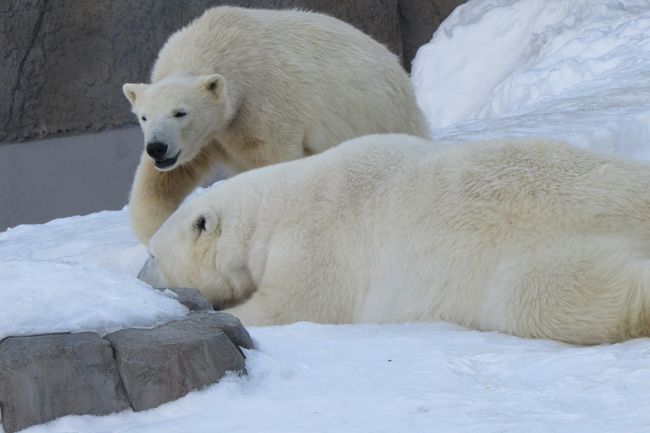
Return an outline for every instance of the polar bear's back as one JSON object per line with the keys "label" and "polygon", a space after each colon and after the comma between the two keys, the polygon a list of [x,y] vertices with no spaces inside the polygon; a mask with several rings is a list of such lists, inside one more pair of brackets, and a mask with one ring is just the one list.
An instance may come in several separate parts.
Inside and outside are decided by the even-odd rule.
{"label": "polar bear's back", "polygon": [[229,94],[248,111],[269,111],[279,118],[302,119],[307,131],[306,141],[316,145],[326,141],[326,146],[314,150],[319,151],[352,137],[379,132],[403,132],[426,137],[428,132],[423,116],[417,107],[409,80],[397,57],[384,46],[347,23],[322,14],[295,10],[280,11],[231,7],[216,7],[207,11],[201,16],[171,36],[161,51],[152,72],[152,81],[158,81],[172,75],[195,75],[219,73],[226,77]]}
{"label": "polar bear's back", "polygon": [[362,67],[366,70],[373,65],[380,65],[389,57],[394,65],[399,66],[398,59],[383,46],[349,24],[323,14],[297,10],[267,10],[222,6],[209,9],[205,13],[171,36],[161,51],[152,74],[152,81],[157,81],[171,74],[181,74],[238,73],[227,78],[233,81],[243,81],[247,77],[240,74],[255,70],[258,62],[270,62],[275,66],[287,68],[277,72],[291,73],[292,68],[313,72],[328,72],[314,70],[309,59],[317,60],[317,64],[323,64],[330,60],[352,70]]}
{"label": "polar bear's back", "polygon": [[[608,215],[617,215],[631,220],[650,221],[650,179],[649,166],[613,156],[598,154],[573,147],[565,143],[544,139],[525,138],[521,139],[487,141],[463,145],[439,156],[433,155],[422,163],[422,169],[431,175],[429,181],[438,183],[435,190],[440,192],[439,202],[452,197],[456,207],[451,201],[445,205],[456,215],[462,208],[469,212],[480,209],[485,215],[477,218],[485,219],[489,215],[500,216],[501,220],[509,219],[510,229],[518,223],[523,225],[539,223],[556,229],[566,219],[568,224],[576,224],[575,218],[599,220]],[[551,222],[546,218],[552,215],[556,218]]]}
{"label": "polar bear's back", "polygon": [[[512,139],[443,146],[431,144],[429,150],[416,143],[377,144],[375,153],[393,154],[391,147],[411,147],[411,156],[399,162],[384,161],[388,167],[379,172],[393,172],[376,184],[374,195],[377,209],[377,230],[381,230],[381,218],[399,221],[405,232],[396,234],[396,240],[412,237],[415,244],[429,249],[440,243],[440,236],[453,235],[457,243],[465,239],[475,252],[479,247],[487,250],[494,245],[503,245],[511,240],[519,245],[533,246],[544,239],[562,236],[567,233],[598,234],[637,231],[650,234],[650,169],[648,165],[578,149],[564,143],[542,139]],[[423,245],[423,239],[428,239],[432,245]]]}
{"label": "polar bear's back", "polygon": [[[453,226],[482,229],[500,227],[510,232],[517,228],[538,234],[541,229],[557,230],[563,226],[570,230],[577,224],[595,224],[605,228],[610,227],[614,220],[631,224],[635,221],[650,222],[650,165],[580,149],[560,141],[530,138],[482,141],[460,144],[438,143],[402,134],[367,135],[350,140],[326,152],[303,161],[291,162],[272,170],[287,173],[289,183],[299,183],[321,194],[336,195],[342,208],[354,206],[352,195],[359,190],[363,190],[367,200],[377,199],[367,210],[385,216],[394,206],[395,217],[401,220],[430,216],[429,222],[442,222],[447,228]],[[297,189],[296,194],[303,203],[309,192]]]}
{"label": "polar bear's back", "polygon": [[[531,321],[551,307],[542,302],[570,305],[566,311],[584,314],[583,323],[602,323],[593,327],[598,336],[590,336],[588,325],[581,330],[585,341],[603,341],[603,328],[613,342],[622,335],[639,335],[637,331],[620,330],[617,311],[624,308],[625,294],[636,287],[650,295],[650,281],[640,282],[641,275],[650,276],[650,167],[610,156],[599,155],[547,140],[521,139],[517,140],[470,143],[445,150],[426,151],[379,184],[361,224],[374,227],[366,250],[374,253],[373,282],[368,300],[381,299],[381,304],[366,303],[356,314],[361,321],[433,319],[442,319],[477,328],[498,329],[516,334],[569,340],[575,320],[556,309],[542,317],[556,321],[552,328]],[[585,292],[563,292],[573,281],[579,281]],[[409,297],[403,296],[394,287],[409,287]],[[632,270],[630,266],[647,267],[643,272]],[[522,284],[516,292],[514,280]],[[608,290],[599,300],[601,290]],[[595,280],[603,287],[592,286]],[[613,303],[607,296],[617,297]]]}

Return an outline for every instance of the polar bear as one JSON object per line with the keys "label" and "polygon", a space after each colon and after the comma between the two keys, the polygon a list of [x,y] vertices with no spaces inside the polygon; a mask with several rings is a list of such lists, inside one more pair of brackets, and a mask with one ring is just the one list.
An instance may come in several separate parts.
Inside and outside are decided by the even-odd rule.
{"label": "polar bear", "polygon": [[326,15],[295,10],[277,11],[231,7],[216,7],[207,11],[200,17],[171,36],[160,52],[151,76],[152,84],[124,84],[123,89],[144,132],[145,150],[135,176],[130,199],[130,217],[135,234],[145,244],[160,225],[198,184],[214,175],[214,162],[221,162],[237,172],[294,159],[321,152],[345,140],[370,133],[397,132],[426,137],[429,130],[415,99],[409,78],[396,57],[385,47],[352,26]]}
{"label": "polar bear", "polygon": [[360,137],[313,157],[246,172],[228,180],[178,209],[151,239],[149,275],[158,275],[163,285],[198,288],[213,303],[225,305],[247,325],[268,325],[304,321],[335,323],[431,321],[442,320],[477,329],[499,331],[525,337],[545,338],[580,344],[597,344],[650,335],[650,166],[579,150],[558,142],[530,139],[477,142],[448,148],[415,137],[389,134]]}

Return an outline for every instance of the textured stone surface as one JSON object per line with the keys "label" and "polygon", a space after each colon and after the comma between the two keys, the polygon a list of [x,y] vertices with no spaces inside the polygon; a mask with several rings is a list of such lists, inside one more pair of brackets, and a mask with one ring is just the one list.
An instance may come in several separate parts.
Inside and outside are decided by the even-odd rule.
{"label": "textured stone surface", "polygon": [[[3,428],[10,433],[69,414],[106,414],[126,409],[145,410],[183,396],[192,390],[219,381],[227,371],[245,372],[244,355],[238,347],[253,348],[252,340],[238,319],[224,312],[204,311],[152,329],[125,329],[108,335],[102,339],[97,333],[54,334],[35,336],[6,338],[0,342],[0,401]],[[203,307],[208,303],[193,289],[173,289],[176,293]]]}
{"label": "textured stone surface", "polygon": [[219,381],[227,371],[244,371],[244,355],[221,330],[208,327],[204,327],[198,322],[181,320],[150,329],[127,329],[110,334],[105,337],[114,347],[118,369],[133,409],[137,411],[149,409],[183,396],[192,390]]}
{"label": "textured stone surface", "polygon": [[0,102],[0,142],[20,141],[66,133],[79,133],[134,123],[128,104],[120,89],[124,82],[147,81],[150,69],[159,49],[169,35],[211,6],[223,4],[237,4],[250,7],[277,8],[300,7],[328,13],[350,22],[401,54],[398,0],[350,0],[342,1],[320,0],[144,0],[135,2],[127,0],[96,1],[92,0],[23,0],[0,2],[0,45],[3,49],[3,60],[0,64]]}
{"label": "textured stone surface", "polygon": [[214,310],[212,306],[200,293],[197,289],[189,288],[170,288],[168,289],[159,289],[166,295],[176,300],[191,311],[209,311]]}
{"label": "textured stone surface", "polygon": [[410,71],[411,61],[415,56],[419,47],[431,40],[433,34],[440,24],[459,5],[465,3],[465,0],[399,0],[400,20],[400,25],[402,41],[402,49],[405,67]]}
{"label": "textured stone surface", "polygon": [[238,318],[223,312],[208,311],[199,313],[191,314],[185,320],[192,327],[198,326],[202,329],[222,330],[231,340],[235,345],[248,349],[253,349],[254,347],[252,340],[249,334]]}
{"label": "textured stone surface", "polygon": [[90,414],[101,415],[126,409],[130,407],[115,366],[112,350],[108,342],[102,339],[96,333],[79,333],[7,338],[0,342],[0,404],[2,408],[2,423],[6,432],[11,433],[29,426],[49,421],[58,417],[73,414]]}

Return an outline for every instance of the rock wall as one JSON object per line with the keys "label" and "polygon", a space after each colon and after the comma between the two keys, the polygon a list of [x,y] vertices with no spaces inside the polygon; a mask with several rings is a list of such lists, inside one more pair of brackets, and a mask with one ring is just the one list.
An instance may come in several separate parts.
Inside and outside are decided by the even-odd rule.
{"label": "rock wall", "polygon": [[465,0],[401,0],[399,3],[400,17],[400,27],[402,39],[402,55],[405,67],[410,71],[411,62],[415,56],[419,47],[428,42],[442,21],[450,15],[456,7],[465,2]]}
{"label": "rock wall", "polygon": [[3,48],[3,60],[0,64],[0,79],[5,85],[0,87],[0,143],[43,138],[62,134],[90,132],[125,125],[134,121],[120,89],[122,83],[129,81],[146,81],[152,64],[161,46],[169,35],[209,7],[222,4],[235,4],[248,7],[275,8],[299,7],[324,12],[349,22],[388,46],[395,54],[402,55],[407,69],[418,46],[427,41],[441,20],[464,0],[143,0],[135,2],[127,0],[96,1],[92,0],[23,0],[0,2],[0,44]]}

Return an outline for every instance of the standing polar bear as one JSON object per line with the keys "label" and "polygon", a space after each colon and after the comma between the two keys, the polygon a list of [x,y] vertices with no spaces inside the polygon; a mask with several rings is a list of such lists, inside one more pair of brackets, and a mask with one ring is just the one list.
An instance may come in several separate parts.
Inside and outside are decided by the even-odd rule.
{"label": "standing polar bear", "polygon": [[202,181],[212,176],[215,162],[223,162],[237,172],[294,159],[321,152],[345,140],[370,133],[401,132],[425,137],[428,133],[426,123],[416,103],[409,79],[396,57],[385,47],[350,25],[322,14],[298,11],[279,11],[218,7],[207,11],[200,17],[171,36],[160,52],[152,73],[151,84],[124,84],[123,90],[140,122],[145,137],[145,150],[136,174],[130,200],[131,223],[137,237],[146,244],[151,236],[187,195]]}
{"label": "standing polar bear", "polygon": [[579,344],[611,342],[650,334],[650,167],[576,149],[560,143],[535,140],[498,141],[475,143],[444,150],[427,141],[404,135],[377,135],[354,139],[322,154],[241,174],[210,190],[178,209],[152,238],[147,273],[167,286],[196,287],[214,303],[225,305],[247,325],[282,324],[301,320],[330,323],[442,320],[477,329],[499,331],[525,337],[549,338]]}

